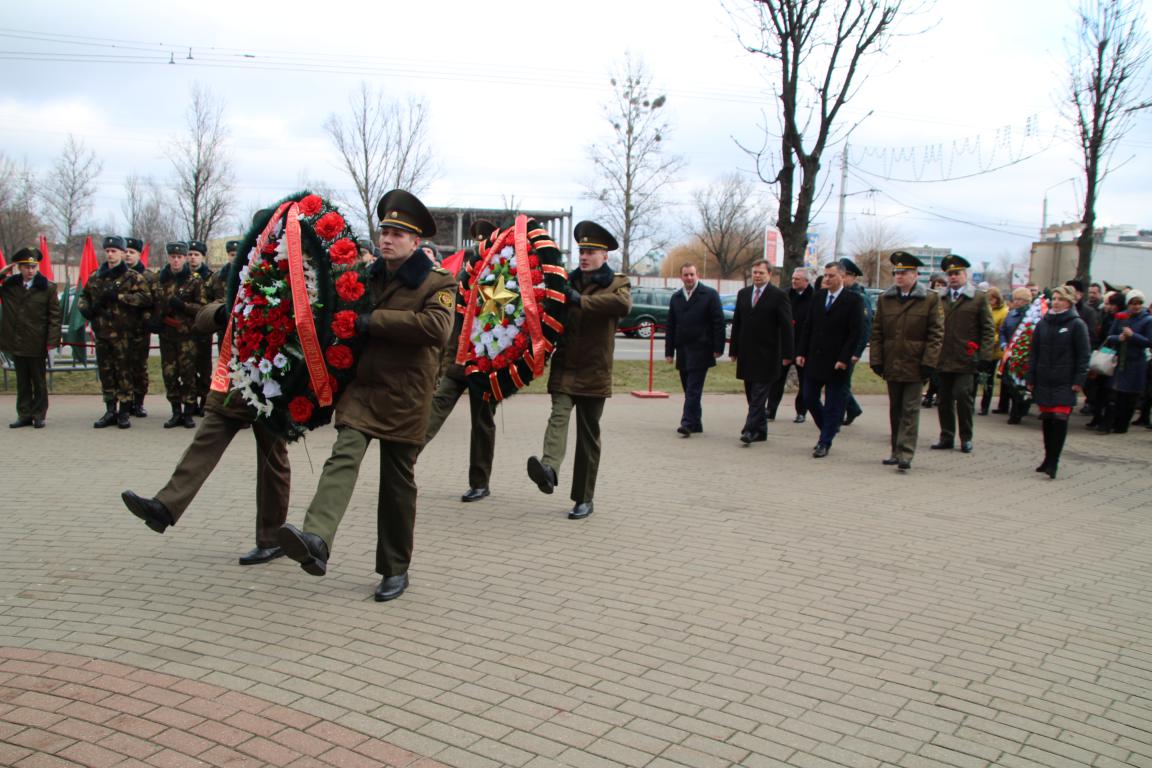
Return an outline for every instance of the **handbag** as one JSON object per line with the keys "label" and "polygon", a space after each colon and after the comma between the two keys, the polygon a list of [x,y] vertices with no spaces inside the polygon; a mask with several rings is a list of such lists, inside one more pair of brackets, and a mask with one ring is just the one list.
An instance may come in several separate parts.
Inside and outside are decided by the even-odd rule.
{"label": "handbag", "polygon": [[1098,349],[1093,351],[1090,356],[1089,365],[1090,370],[1102,376],[1109,377],[1113,375],[1117,366],[1118,360],[1117,352],[1109,347],[1103,346]]}

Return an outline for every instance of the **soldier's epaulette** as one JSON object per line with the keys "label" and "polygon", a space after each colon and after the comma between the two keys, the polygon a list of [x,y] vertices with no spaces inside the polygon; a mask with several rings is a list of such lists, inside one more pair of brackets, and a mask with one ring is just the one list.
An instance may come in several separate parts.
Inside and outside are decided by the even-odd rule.
{"label": "soldier's epaulette", "polygon": [[450,272],[442,267],[438,266],[432,267],[432,271],[449,276],[453,276]]}
{"label": "soldier's epaulette", "polygon": [[619,277],[627,277],[629,276],[625,273],[614,273],[614,276]]}

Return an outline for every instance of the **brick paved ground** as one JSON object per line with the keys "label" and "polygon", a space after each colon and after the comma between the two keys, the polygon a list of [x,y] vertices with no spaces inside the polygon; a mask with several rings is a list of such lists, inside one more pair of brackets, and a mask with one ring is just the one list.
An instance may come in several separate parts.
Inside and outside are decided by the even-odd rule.
{"label": "brick paved ground", "polygon": [[[594,516],[568,522],[566,493],[542,496],[524,475],[523,460],[539,448],[547,399],[526,395],[502,407],[492,498],[469,506],[456,501],[466,485],[466,403],[417,466],[421,495],[411,590],[397,602],[376,605],[371,599],[376,469],[371,452],[325,579],[307,576],[290,560],[244,568],[234,558],[252,544],[252,439],[243,433],[180,526],[159,537],[130,515],[118,501],[124,487],[151,494],[164,482],[189,436],[150,417],[128,431],[90,429],[99,408],[94,398],[54,397],[47,430],[0,431],[6,474],[0,526],[6,546],[0,574],[0,764],[20,766],[555,766],[1152,766],[1152,516],[1148,508],[1152,431],[1103,438],[1075,425],[1058,482],[1037,476],[1039,423],[1009,427],[996,417],[978,419],[975,455],[929,452],[936,412],[925,411],[915,469],[904,477],[878,463],[886,452],[885,400],[865,398],[866,415],[839,437],[828,460],[813,461],[814,426],[776,422],[769,443],[740,448],[741,397],[706,397],[704,434],[685,441],[674,434],[680,401],[611,400],[604,419],[605,455]],[[295,475],[291,521],[299,522],[334,434],[325,429],[291,450]]]}

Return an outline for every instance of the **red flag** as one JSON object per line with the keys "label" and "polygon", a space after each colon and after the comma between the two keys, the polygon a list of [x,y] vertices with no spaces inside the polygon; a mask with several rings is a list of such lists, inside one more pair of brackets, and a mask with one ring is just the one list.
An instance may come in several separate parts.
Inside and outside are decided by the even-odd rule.
{"label": "red flag", "polygon": [[85,286],[90,276],[99,266],[91,236],[89,234],[84,244],[79,269],[79,278],[78,282],[81,287]]}
{"label": "red flag", "polygon": [[140,259],[141,262],[145,268],[149,267],[148,257],[150,248],[149,243],[145,243]]}
{"label": "red flag", "polygon": [[42,259],[40,263],[39,270],[47,279],[53,281],[55,280],[47,241],[45,236],[41,234],[39,244],[39,249],[42,255]]}
{"label": "red flag", "polygon": [[0,248],[0,269],[2,269],[7,265],[6,261],[4,257],[3,250],[4,249]]}
{"label": "red flag", "polygon": [[461,249],[450,256],[442,260],[442,268],[446,270],[455,278],[461,268],[464,257],[465,250]]}

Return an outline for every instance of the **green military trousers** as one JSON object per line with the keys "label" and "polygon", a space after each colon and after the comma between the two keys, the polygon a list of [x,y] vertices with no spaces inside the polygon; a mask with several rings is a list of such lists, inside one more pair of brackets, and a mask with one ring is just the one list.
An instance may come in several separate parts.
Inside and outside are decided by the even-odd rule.
{"label": "green military trousers", "polygon": [[600,429],[599,422],[603,412],[606,398],[568,395],[561,393],[552,393],[552,408],[544,439],[542,463],[558,473],[566,454],[568,429],[572,410],[576,409],[576,428],[577,438],[570,498],[577,504],[593,500],[601,451]]}
{"label": "green military trousers", "polygon": [[954,442],[958,425],[960,441],[971,441],[973,437],[973,425],[975,386],[975,375],[971,373],[953,373],[939,372],[938,376],[939,380],[939,393],[937,406],[940,429],[940,443],[949,444]]}
{"label": "green military trousers", "polygon": [[469,465],[469,488],[485,489],[489,487],[494,452],[496,432],[494,419],[495,403],[484,399],[469,387],[467,382],[442,375],[433,398],[430,417],[425,439],[425,445],[434,438],[464,392],[468,390],[471,423]]}
{"label": "green military trousers", "polygon": [[[377,512],[376,572],[385,577],[407,573],[413,548],[417,490],[414,478],[414,468],[421,446],[379,440],[380,450],[380,465]],[[331,553],[336,532],[351,500],[363,458],[372,438],[352,427],[337,427],[337,438],[330,457],[325,463],[315,494],[304,519],[303,531],[321,536]]]}
{"label": "green military trousers", "polygon": [[910,462],[914,456],[918,433],[920,411],[921,381],[905,382],[887,381],[890,410],[891,457]]}

